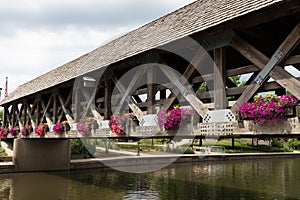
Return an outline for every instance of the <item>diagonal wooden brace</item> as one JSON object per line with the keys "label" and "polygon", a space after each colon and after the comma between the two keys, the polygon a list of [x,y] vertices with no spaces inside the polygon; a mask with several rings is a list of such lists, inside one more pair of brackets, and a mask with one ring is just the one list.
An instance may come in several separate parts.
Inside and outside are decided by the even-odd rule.
{"label": "diagonal wooden brace", "polygon": [[[280,51],[281,57],[270,62],[275,66],[270,65],[269,58],[260,52],[251,45],[241,38],[239,36],[235,35],[231,42],[231,46],[241,53],[245,57],[252,62],[261,69],[264,70],[265,67],[266,66],[271,68],[271,70],[265,70],[263,74],[268,74],[279,84],[283,87],[290,91],[292,94],[298,98],[300,98],[300,90],[298,89],[300,86],[300,82],[296,78],[291,75],[278,65],[281,61],[282,62],[297,45],[299,43],[300,33],[300,22],[293,30],[286,39],[277,50],[273,56],[275,57],[279,55],[276,52]],[[265,77],[259,77],[261,74],[259,74],[255,79],[246,89],[232,108],[233,113],[237,113],[237,108],[245,102],[249,100],[256,92],[265,81]]]}
{"label": "diagonal wooden brace", "polygon": [[179,90],[182,95],[190,104],[201,117],[205,117],[203,116],[209,111],[207,107],[203,104],[189,88],[185,86],[180,82],[180,78],[171,70],[168,70],[167,66],[161,66],[161,69],[163,72],[169,79],[173,84]]}
{"label": "diagonal wooden brace", "polygon": [[98,89],[96,87],[95,90],[94,89],[93,94],[90,96],[86,90],[85,88],[81,88],[82,94],[83,94],[85,98],[88,102],[87,106],[86,111],[83,115],[84,117],[86,114],[86,113],[90,107],[92,113],[98,124],[100,124],[103,119],[103,118],[97,111],[94,104],[92,103],[94,100],[96,93]]}
{"label": "diagonal wooden brace", "polygon": [[141,120],[144,114],[143,113],[138,106],[134,103],[133,104],[132,98],[128,98],[129,95],[132,90],[134,85],[142,78],[142,75],[145,71],[144,67],[142,70],[137,71],[135,75],[131,81],[129,85],[126,90],[125,88],[121,82],[115,77],[113,77],[113,81],[120,92],[123,93],[122,99],[120,101],[115,112],[119,112],[120,110],[120,109],[125,101],[125,100],[129,100],[128,105],[135,115],[139,121]]}
{"label": "diagonal wooden brace", "polygon": [[[195,70],[200,64],[202,62],[208,57],[208,54],[204,54],[203,51],[203,49],[199,49],[193,58],[191,62],[187,67],[183,74],[183,76],[180,80],[180,82],[184,85],[186,82],[192,75],[195,71]],[[174,101],[176,99],[175,94],[172,93],[165,102],[163,106],[166,109],[170,107]]]}

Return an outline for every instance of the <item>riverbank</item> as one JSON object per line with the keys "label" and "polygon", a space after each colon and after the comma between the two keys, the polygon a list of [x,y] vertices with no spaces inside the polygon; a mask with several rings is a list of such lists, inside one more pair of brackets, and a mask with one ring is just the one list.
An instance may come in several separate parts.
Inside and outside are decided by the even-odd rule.
{"label": "riverbank", "polygon": [[[70,170],[80,170],[102,168],[113,168],[118,169],[134,167],[137,168],[144,168],[146,167],[155,168],[155,165],[160,166],[167,166],[168,164],[175,163],[201,162],[229,161],[238,160],[261,159],[269,159],[292,158],[300,158],[300,152],[287,152],[285,153],[248,153],[214,154],[184,154],[179,157],[175,154],[159,155],[152,155],[130,156],[113,157],[101,158],[77,159],[71,160],[70,165]],[[7,173],[18,173],[13,162],[0,162],[0,174]]]}

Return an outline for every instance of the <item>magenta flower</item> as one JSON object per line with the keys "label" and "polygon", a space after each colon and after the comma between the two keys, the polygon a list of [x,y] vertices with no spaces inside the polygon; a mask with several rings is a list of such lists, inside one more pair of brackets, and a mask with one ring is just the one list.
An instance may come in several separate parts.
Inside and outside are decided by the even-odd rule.
{"label": "magenta flower", "polygon": [[285,115],[285,107],[295,105],[298,103],[298,99],[292,96],[284,95],[280,97],[273,96],[264,98],[261,96],[257,97],[253,102],[246,102],[243,104],[238,108],[238,112],[240,113],[242,119],[244,119],[253,120],[255,124],[256,123],[262,124],[267,123],[272,123],[283,119],[287,121],[287,117]]}

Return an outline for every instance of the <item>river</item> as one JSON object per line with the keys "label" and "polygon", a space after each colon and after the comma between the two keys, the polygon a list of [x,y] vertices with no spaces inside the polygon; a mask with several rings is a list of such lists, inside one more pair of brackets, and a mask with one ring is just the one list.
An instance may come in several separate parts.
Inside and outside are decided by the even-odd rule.
{"label": "river", "polygon": [[200,162],[193,163],[173,164],[167,167],[154,172],[148,173],[137,174],[121,172],[109,169],[85,170],[65,172],[0,174],[0,199],[21,200],[97,200],[116,200],[120,199],[131,200],[142,199],[149,200],[161,199],[163,200],[176,199],[180,200],[187,199],[282,199],[300,199],[300,158],[285,158],[273,159],[272,158],[255,160]]}

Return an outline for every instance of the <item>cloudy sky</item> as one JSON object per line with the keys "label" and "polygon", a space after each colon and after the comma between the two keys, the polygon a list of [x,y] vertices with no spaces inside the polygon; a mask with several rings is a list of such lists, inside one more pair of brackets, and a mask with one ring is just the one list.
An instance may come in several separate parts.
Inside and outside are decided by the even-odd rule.
{"label": "cloudy sky", "polygon": [[84,54],[125,33],[158,18],[183,6],[196,0],[98,0],[13,0],[0,0],[0,87],[4,88],[5,84],[5,77],[8,77],[9,93],[18,86],[28,81]]}

